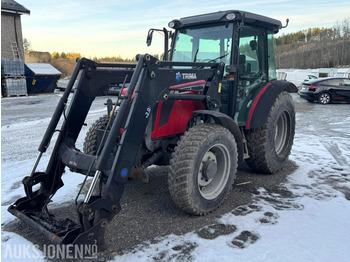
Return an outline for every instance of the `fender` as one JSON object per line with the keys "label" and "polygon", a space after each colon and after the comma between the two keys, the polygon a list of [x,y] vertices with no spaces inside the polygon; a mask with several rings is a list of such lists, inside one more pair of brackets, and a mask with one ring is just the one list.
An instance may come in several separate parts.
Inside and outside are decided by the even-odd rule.
{"label": "fender", "polygon": [[238,165],[242,165],[244,158],[244,145],[242,135],[240,130],[238,126],[234,121],[234,120],[227,115],[218,111],[204,110],[197,110],[193,112],[194,116],[194,117],[200,115],[205,115],[209,116],[213,119],[214,119],[215,123],[224,127],[231,131],[235,139],[237,144],[238,158]]}
{"label": "fender", "polygon": [[274,103],[279,94],[285,91],[292,93],[297,93],[298,91],[297,87],[293,83],[286,81],[281,81],[275,80],[277,81],[272,81],[261,87],[256,93],[252,101],[249,109],[245,128],[248,129],[258,128],[262,126],[266,123],[267,119],[270,109]]}

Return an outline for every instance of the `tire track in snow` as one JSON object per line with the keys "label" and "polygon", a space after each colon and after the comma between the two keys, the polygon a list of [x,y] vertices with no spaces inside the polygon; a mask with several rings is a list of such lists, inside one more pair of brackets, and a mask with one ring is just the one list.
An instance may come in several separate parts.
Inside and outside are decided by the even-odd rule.
{"label": "tire track in snow", "polygon": [[339,165],[344,166],[349,166],[349,164],[345,157],[342,155],[342,151],[339,148],[337,143],[333,141],[328,141],[322,140],[321,142],[333,157],[337,162]]}

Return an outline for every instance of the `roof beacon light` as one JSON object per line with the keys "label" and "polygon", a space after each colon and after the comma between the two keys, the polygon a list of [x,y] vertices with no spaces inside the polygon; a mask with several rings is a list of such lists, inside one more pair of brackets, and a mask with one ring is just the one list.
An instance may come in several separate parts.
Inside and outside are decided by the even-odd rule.
{"label": "roof beacon light", "polygon": [[226,19],[229,20],[233,20],[237,17],[236,16],[234,13],[230,13],[226,15]]}

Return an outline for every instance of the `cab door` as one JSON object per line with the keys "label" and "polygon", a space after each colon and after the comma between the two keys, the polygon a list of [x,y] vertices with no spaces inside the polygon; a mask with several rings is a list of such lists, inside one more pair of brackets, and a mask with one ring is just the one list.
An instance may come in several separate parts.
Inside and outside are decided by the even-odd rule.
{"label": "cab door", "polygon": [[[238,80],[237,103],[235,120],[236,118],[239,126],[244,126],[246,123],[248,109],[255,94],[262,86],[265,86],[271,77],[268,73],[275,72],[275,68],[270,69],[269,71],[270,53],[274,60],[273,51],[271,53],[269,49],[268,33],[266,29],[249,25],[243,27],[240,33],[239,40],[239,53],[237,70],[238,72]],[[275,73],[271,78],[276,78]],[[274,62],[273,60],[273,66],[274,68]]]}

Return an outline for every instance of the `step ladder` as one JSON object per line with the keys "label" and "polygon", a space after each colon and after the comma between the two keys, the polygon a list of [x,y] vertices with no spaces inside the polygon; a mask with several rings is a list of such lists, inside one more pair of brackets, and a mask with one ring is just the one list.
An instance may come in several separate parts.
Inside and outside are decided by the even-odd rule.
{"label": "step ladder", "polygon": [[16,42],[12,42],[11,45],[13,55],[14,59],[20,59],[20,56],[17,43]]}

